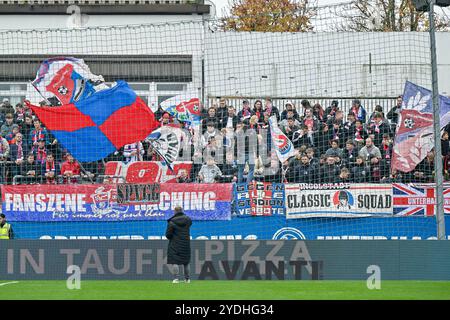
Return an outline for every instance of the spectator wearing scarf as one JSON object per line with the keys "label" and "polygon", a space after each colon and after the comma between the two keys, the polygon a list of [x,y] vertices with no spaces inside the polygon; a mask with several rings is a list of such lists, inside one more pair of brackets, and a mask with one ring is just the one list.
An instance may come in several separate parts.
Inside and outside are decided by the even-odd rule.
{"label": "spectator wearing scarf", "polygon": [[56,164],[53,154],[49,153],[46,158],[45,165],[44,164],[45,171],[46,183],[49,184],[56,184],[57,182],[57,178],[59,171]]}
{"label": "spectator wearing scarf", "polygon": [[363,123],[367,122],[366,121],[366,111],[361,105],[361,103],[359,99],[356,99],[352,101],[351,113],[352,111],[355,115],[356,119],[360,120]]}
{"label": "spectator wearing scarf", "polygon": [[238,116],[238,117],[240,121],[243,121],[250,118],[253,114],[253,112],[250,108],[250,105],[248,100],[244,100],[243,103],[243,107],[241,111],[239,111]]}

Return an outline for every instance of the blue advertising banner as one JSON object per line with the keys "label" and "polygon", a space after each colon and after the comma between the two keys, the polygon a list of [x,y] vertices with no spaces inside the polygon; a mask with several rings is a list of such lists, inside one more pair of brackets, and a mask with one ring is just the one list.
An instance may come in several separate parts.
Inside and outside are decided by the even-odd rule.
{"label": "blue advertising banner", "polygon": [[[262,217],[247,216],[245,217],[235,217],[228,221],[194,221],[191,230],[192,239],[206,240],[211,239],[245,239],[249,240],[256,239],[264,240],[279,239],[302,239],[313,240],[330,239],[334,240],[341,239],[345,240],[350,239],[394,239],[436,239],[436,221],[434,217],[415,216],[398,218],[394,217],[375,217],[347,219],[343,218],[318,218],[286,220],[284,216],[274,216]],[[31,222],[11,222],[17,239],[164,239],[166,227],[166,221],[125,221],[121,222],[45,222],[41,223]],[[445,216],[447,237],[450,240],[450,216]]]}

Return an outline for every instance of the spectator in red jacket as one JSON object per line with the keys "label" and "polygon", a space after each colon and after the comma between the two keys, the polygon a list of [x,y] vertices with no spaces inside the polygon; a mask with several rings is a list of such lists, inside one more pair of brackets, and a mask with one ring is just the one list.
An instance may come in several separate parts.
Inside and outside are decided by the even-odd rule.
{"label": "spectator in red jacket", "polygon": [[79,176],[81,171],[81,168],[78,162],[76,161],[75,160],[71,154],[67,153],[66,156],[66,161],[62,164],[61,169],[61,173],[64,177],[64,182],[67,183],[77,183],[77,178],[74,178],[74,176]]}

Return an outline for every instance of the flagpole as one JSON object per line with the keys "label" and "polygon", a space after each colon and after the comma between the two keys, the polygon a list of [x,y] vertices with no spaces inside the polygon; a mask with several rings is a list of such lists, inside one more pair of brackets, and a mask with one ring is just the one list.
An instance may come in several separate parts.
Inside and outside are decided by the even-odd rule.
{"label": "flagpole", "polygon": [[37,87],[36,87],[32,81],[30,81],[30,83],[35,89],[39,94],[45,101],[50,107],[51,104],[47,98],[46,99]]}
{"label": "flagpole", "polygon": [[435,31],[434,10],[435,0],[430,0],[429,6],[430,38],[431,55],[432,79],[432,100],[434,117],[433,115],[434,139],[434,147],[435,155],[434,159],[435,173],[436,212],[437,234],[437,238],[440,240],[445,240],[445,227],[444,206],[443,183],[443,169],[441,145],[440,132],[439,94],[438,85],[437,63],[436,44]]}

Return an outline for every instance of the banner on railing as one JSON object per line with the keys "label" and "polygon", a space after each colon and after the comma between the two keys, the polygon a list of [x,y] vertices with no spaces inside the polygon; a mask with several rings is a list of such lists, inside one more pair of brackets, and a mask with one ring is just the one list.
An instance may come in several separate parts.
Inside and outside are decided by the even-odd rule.
{"label": "banner on railing", "polygon": [[119,178],[113,178],[111,182],[118,183],[122,182],[133,183],[155,183],[176,182],[176,177],[180,170],[185,170],[188,177],[192,168],[192,162],[179,162],[175,161],[172,165],[173,171],[170,170],[167,165],[159,161],[138,161],[127,164],[120,161],[111,161],[105,164],[105,175],[110,176],[120,177],[124,178],[119,181]]}
{"label": "banner on railing", "polygon": [[[127,183],[126,187],[120,184],[105,184],[101,185],[2,185],[2,209],[9,221],[120,221],[149,220],[165,220],[173,215],[173,209],[178,205],[182,207],[187,215],[194,220],[230,220],[231,214],[232,184],[161,184],[157,187],[148,185],[138,185],[134,188]],[[145,192],[159,192],[159,194],[146,195]],[[119,202],[118,199],[118,187],[119,191]]]}
{"label": "banner on railing", "polygon": [[261,182],[254,182],[250,184],[240,183],[235,185],[234,195],[236,203],[235,212],[238,215],[268,216],[273,215],[285,215],[284,190],[284,184],[279,183]]}
{"label": "banner on railing", "polygon": [[[395,183],[392,184],[393,192],[393,211],[395,216],[434,216],[436,208],[435,185],[433,184],[405,184]],[[444,210],[445,214],[450,214],[450,184],[444,184]]]}
{"label": "banner on railing", "polygon": [[392,215],[393,211],[392,188],[391,184],[287,184],[285,189],[286,217],[289,219],[319,217],[362,217],[378,215]]}

